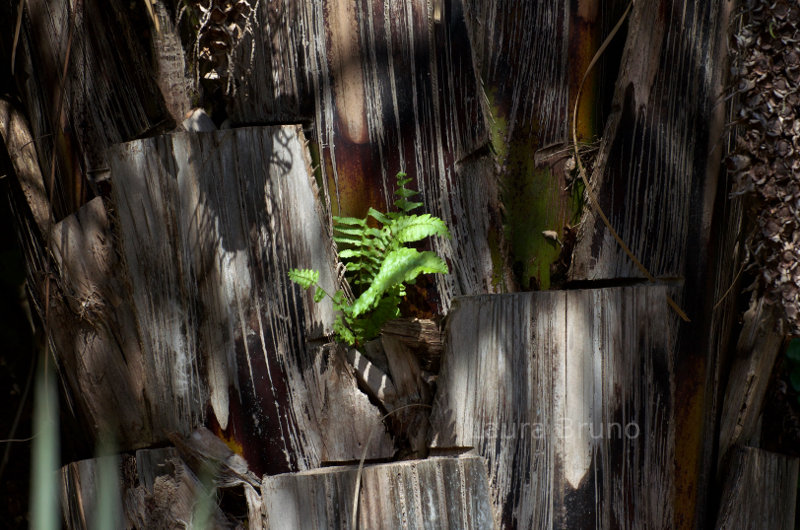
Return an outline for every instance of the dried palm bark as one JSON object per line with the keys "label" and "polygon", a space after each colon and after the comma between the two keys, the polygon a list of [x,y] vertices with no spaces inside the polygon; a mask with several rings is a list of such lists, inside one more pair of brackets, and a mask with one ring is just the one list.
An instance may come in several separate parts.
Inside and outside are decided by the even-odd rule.
{"label": "dried palm bark", "polygon": [[787,0],[772,2],[757,0],[749,3],[742,15],[742,25],[735,38],[736,61],[732,71],[739,96],[738,116],[741,132],[734,152],[727,162],[735,180],[734,193],[745,195],[754,230],[748,240],[748,247],[756,273],[754,288],[771,305],[777,308],[790,333],[800,334],[800,89],[800,3]]}

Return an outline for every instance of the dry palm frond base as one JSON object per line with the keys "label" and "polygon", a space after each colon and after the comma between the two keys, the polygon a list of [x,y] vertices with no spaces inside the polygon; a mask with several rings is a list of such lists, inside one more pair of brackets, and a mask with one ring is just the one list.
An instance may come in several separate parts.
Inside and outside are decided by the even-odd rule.
{"label": "dry palm frond base", "polygon": [[796,0],[754,0],[742,11],[742,21],[734,38],[733,83],[738,95],[738,121],[740,132],[735,151],[728,157],[727,166],[733,177],[735,194],[744,195],[753,229],[748,245],[756,278],[753,288],[770,304],[778,309],[790,334],[800,334],[800,3]]}

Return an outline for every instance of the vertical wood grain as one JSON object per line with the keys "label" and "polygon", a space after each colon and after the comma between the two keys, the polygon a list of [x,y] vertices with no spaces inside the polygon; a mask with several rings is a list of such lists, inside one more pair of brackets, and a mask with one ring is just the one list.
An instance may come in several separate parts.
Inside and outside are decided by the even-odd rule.
{"label": "vertical wood grain", "polygon": [[[458,458],[434,458],[369,466],[364,467],[359,498],[358,528],[457,528],[486,529],[495,527],[490,502],[484,459],[472,456]],[[262,485],[263,523],[265,528],[287,529],[300,528],[349,528],[352,517],[353,494],[358,470],[356,466],[326,468],[305,472],[266,477]]]}
{"label": "vertical wood grain", "polygon": [[673,520],[672,504],[674,443],[673,318],[659,302],[664,287],[637,287],[458,298],[450,317],[443,363],[432,415],[433,448],[471,447],[487,459],[493,505],[504,528],[613,528],[671,527]]}
{"label": "vertical wood grain", "polygon": [[[628,35],[614,97],[614,111],[608,120],[592,175],[592,181],[603,209],[622,238],[655,277],[682,277],[690,265],[697,262],[689,254],[703,248],[708,239],[722,149],[720,145],[723,107],[716,105],[723,89],[724,69],[727,60],[725,38],[730,7],[727,3],[664,0],[655,4],[635,4],[628,23]],[[573,280],[642,277],[593,211],[589,208],[584,216],[570,274]]]}
{"label": "vertical wood grain", "polygon": [[395,174],[402,170],[412,177],[426,211],[444,219],[454,236],[452,240],[434,240],[430,245],[449,262],[453,275],[437,277],[433,288],[419,296],[423,312],[445,312],[453,295],[503,291],[507,288],[504,257],[499,230],[499,207],[493,162],[484,156],[489,139],[483,97],[475,70],[460,0],[447,1],[440,21],[435,20],[430,3],[407,0],[391,3],[372,1],[356,4],[342,0],[325,1],[325,37],[313,52],[320,74],[315,90],[316,105],[315,134],[321,148],[321,171],[335,213],[360,216],[371,206],[383,210],[394,201]]}
{"label": "vertical wood grain", "polygon": [[721,503],[715,528],[722,529],[761,529],[790,530],[795,528],[795,514],[797,494],[799,459],[765,451],[751,447],[737,447],[731,459],[730,473],[726,477]]}
{"label": "vertical wood grain", "polygon": [[128,286],[121,272],[122,264],[114,245],[114,236],[109,217],[102,198],[95,198],[73,215],[56,224],[52,231],[52,249],[60,290],[51,294],[51,333],[66,389],[77,415],[90,430],[88,438],[95,440],[112,435],[122,447],[129,449],[147,446],[170,431],[183,427],[175,417],[164,423],[163,403],[139,399],[150,388],[134,313],[127,301]]}
{"label": "vertical wood grain", "polygon": [[392,207],[396,172],[405,171],[413,180],[427,211],[444,219],[454,236],[452,240],[434,241],[430,245],[447,259],[454,274],[435,278],[435,285],[424,285],[417,296],[419,314],[444,313],[452,296],[509,290],[494,164],[488,153],[488,131],[484,98],[474,66],[461,0],[445,1],[440,19],[433,16],[432,3],[409,0],[398,2],[328,0],[321,2],[271,2],[258,11],[259,22],[238,46],[235,64],[236,92],[227,96],[229,114],[235,123],[312,122],[312,138],[319,151],[319,173],[325,195],[330,198],[333,214],[363,216],[370,205],[382,211]]}
{"label": "vertical wood grain", "polygon": [[[56,164],[56,187],[52,207],[58,220],[77,210],[90,195],[86,188],[98,171],[106,169],[105,149],[113,144],[167,129],[175,124],[164,102],[147,48],[147,20],[137,19],[144,6],[113,0],[102,4],[94,2],[32,0],[25,3],[26,9],[20,42],[18,71],[23,70],[28,75],[18,78],[20,91],[38,144],[39,162],[49,179],[52,164]],[[61,78],[66,63],[66,80]]]}
{"label": "vertical wood grain", "polygon": [[185,429],[206,421],[243,446],[245,458],[258,470],[272,473],[316,467],[324,460],[342,461],[360,458],[362,445],[374,428],[379,433],[368,456],[385,456],[392,451],[376,410],[358,389],[339,351],[326,343],[334,317],[330,300],[315,304],[311,294],[287,280],[290,267],[311,268],[321,271],[320,284],[333,293],[335,255],[310,172],[302,136],[296,126],[258,128],[244,128],[205,134],[181,133],[116,146],[110,153],[121,244],[152,391],[146,398],[160,406],[164,417]]}
{"label": "vertical wood grain", "polygon": [[[715,307],[736,276],[736,241],[741,226],[737,205],[729,206],[729,187],[721,170],[726,134],[725,98],[727,94],[728,42],[735,2],[700,2],[693,0],[667,0],[648,3],[634,2],[627,26],[627,35],[610,115],[590,174],[600,205],[618,234],[654,277],[673,283],[676,295],[672,295],[691,320],[677,329],[676,394],[680,406],[676,419],[676,525],[682,529],[707,525],[706,496],[713,484],[714,444],[722,390],[724,359],[735,311],[731,305]],[[570,281],[613,280],[642,277],[592,208],[583,214],[569,275]]]}

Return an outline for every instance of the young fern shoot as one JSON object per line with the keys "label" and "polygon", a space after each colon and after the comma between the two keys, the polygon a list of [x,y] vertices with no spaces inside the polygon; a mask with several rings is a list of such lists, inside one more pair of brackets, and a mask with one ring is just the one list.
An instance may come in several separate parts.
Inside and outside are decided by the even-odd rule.
{"label": "young fern shoot", "polygon": [[[334,216],[334,240],[340,248],[339,255],[348,270],[346,276],[357,295],[352,304],[340,289],[332,296],[319,285],[319,272],[308,269],[293,269],[289,271],[290,279],[305,289],[315,288],[314,300],[318,303],[326,296],[331,298],[338,314],[333,327],[338,339],[350,345],[362,344],[378,335],[383,325],[389,320],[400,316],[399,305],[406,292],[405,284],[412,284],[420,274],[435,273],[447,274],[449,270],[444,260],[431,251],[420,251],[405,245],[433,236],[450,237],[449,231],[442,220],[429,214],[410,213],[423,205],[411,200],[418,192],[405,187],[412,180],[402,172],[397,174],[396,206],[399,211],[383,213],[370,207],[365,218],[342,217]],[[378,227],[369,226],[370,217],[378,223]]]}

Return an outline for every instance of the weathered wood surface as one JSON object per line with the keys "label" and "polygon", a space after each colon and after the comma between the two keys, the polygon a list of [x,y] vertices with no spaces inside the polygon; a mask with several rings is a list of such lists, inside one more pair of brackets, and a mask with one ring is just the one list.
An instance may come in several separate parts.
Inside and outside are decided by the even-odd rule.
{"label": "weathered wood surface", "polygon": [[370,431],[378,431],[367,457],[388,457],[393,450],[381,424],[379,412],[358,389],[342,355],[325,341],[334,317],[330,301],[315,305],[311,294],[288,281],[287,272],[292,266],[321,270],[321,285],[333,291],[335,256],[326,221],[319,205],[299,128],[292,126],[238,129],[206,134],[180,133],[116,146],[109,152],[121,255],[142,350],[140,361],[146,384],[142,401],[152,407],[151,425],[154,441],[173,431],[185,433],[201,424],[208,424],[243,446],[244,456],[258,472],[276,473],[317,467],[323,461],[357,460]]}
{"label": "weathered wood surface", "polygon": [[798,486],[798,469],[800,469],[800,459],[772,453],[751,447],[737,447],[732,455],[730,471],[724,482],[721,503],[715,529],[748,530],[767,529],[774,530],[791,530],[795,528],[795,515]]}
{"label": "weathered wood surface", "polygon": [[[495,527],[490,502],[485,464],[482,458],[470,456],[458,458],[436,458],[368,466],[364,467],[359,494],[357,528],[398,528],[487,529]],[[358,470],[357,466],[326,468],[304,472],[265,477],[261,489],[263,508],[261,526],[251,524],[251,528],[276,529],[333,528],[351,528],[353,498]]]}
{"label": "weathered wood surface", "polygon": [[156,0],[153,4],[153,14],[158,23],[158,30],[153,32],[152,41],[153,61],[157,67],[157,73],[154,77],[164,100],[164,105],[169,115],[176,123],[180,123],[192,106],[192,99],[199,91],[189,70],[192,58],[185,53],[180,36],[180,30],[172,19],[164,1]]}
{"label": "weathered wood surface", "polygon": [[68,528],[74,530],[98,527],[97,515],[109,501],[113,503],[117,519],[112,528],[154,529],[159,528],[180,528],[193,524],[197,525],[198,505],[205,496],[209,519],[206,524],[214,528],[230,528],[241,527],[243,522],[228,515],[218,506],[215,492],[211,483],[212,477],[207,477],[208,483],[203,483],[196,473],[183,461],[174,447],[136,451],[135,455],[109,456],[78,461],[61,467],[62,511]]}
{"label": "weathered wood surface", "polygon": [[444,2],[438,18],[431,3],[408,1],[386,3],[374,0],[357,5],[345,0],[333,0],[326,3],[325,49],[317,49],[322,79],[315,95],[318,111],[314,121],[321,150],[323,177],[336,210],[347,215],[363,215],[369,205],[380,209],[393,202],[394,174],[402,169],[415,179],[425,210],[446,220],[454,239],[433,241],[434,249],[450,263],[452,275],[435,277],[439,309],[431,296],[420,296],[423,309],[445,312],[453,295],[501,291],[506,288],[499,225],[498,189],[494,176],[494,163],[484,150],[488,144],[488,130],[478,78],[473,67],[470,43],[459,0]]}
{"label": "weathered wood surface", "polygon": [[[612,106],[590,177],[601,206],[622,239],[655,277],[675,280],[677,295],[672,295],[693,322],[681,326],[676,337],[676,397],[682,405],[677,414],[676,460],[679,497],[675,499],[676,525],[686,528],[708,525],[705,497],[713,482],[714,446],[709,441],[715,439],[723,375],[718,368],[723,357],[734,313],[730,304],[717,314],[713,308],[736,276],[736,249],[730,242],[738,225],[736,217],[728,217],[728,183],[720,177],[721,160],[724,155],[726,82],[728,69],[728,34],[735,2],[698,2],[691,0],[659,0],[655,2],[635,2],[627,23],[627,35]],[[643,277],[606,228],[594,209],[588,208],[583,216],[569,274],[569,280],[612,280]],[[733,234],[725,232],[724,224],[731,219]]]}
{"label": "weathered wood surface", "polygon": [[432,415],[432,448],[471,447],[487,459],[493,505],[503,528],[669,528],[673,526],[674,448],[674,397],[673,366],[675,318],[663,303],[664,287],[639,287],[464,297],[455,301],[447,329],[446,348]]}
{"label": "weathered wood surface", "polygon": [[[708,340],[707,356],[703,364],[708,368],[703,380],[704,394],[702,404],[703,430],[695,430],[696,436],[703,440],[698,467],[687,466],[686,470],[699,469],[697,476],[697,505],[704,512],[696,517],[707,525],[715,515],[706,511],[714,494],[713,489],[705,486],[712,483],[716,473],[715,464],[719,461],[722,438],[720,420],[729,414],[723,411],[726,389],[730,377],[731,357],[735,354],[736,334],[741,332],[739,300],[742,284],[741,274],[745,251],[740,240],[743,224],[742,200],[729,198],[730,185],[721,186],[717,194],[718,214],[722,221],[712,228],[712,244],[714,249],[709,266],[715,273],[708,278],[707,288],[714,303],[710,310],[711,315],[707,333],[702,333]],[[693,374],[699,365],[690,363],[677,369],[680,374]],[[708,442],[717,439],[717,444]],[[737,401],[742,395],[733,398]]]}
{"label": "weathered wood surface", "polygon": [[314,5],[314,22],[320,24],[324,14],[324,31],[309,54],[313,65],[320,69],[314,89],[315,107],[315,139],[320,147],[320,170],[335,213],[362,216],[370,205],[382,210],[393,203],[394,177],[402,169],[414,178],[426,211],[445,219],[454,239],[432,241],[433,248],[448,261],[452,274],[434,277],[435,286],[425,286],[416,299],[422,312],[444,313],[455,295],[502,291],[508,287],[501,241],[499,203],[493,160],[487,154],[488,130],[478,78],[474,69],[460,0],[445,2],[438,18],[431,3],[408,0],[388,3],[374,0],[355,4],[347,0],[331,0]]}
{"label": "weathered wood surface", "polygon": [[28,123],[22,112],[5,99],[0,99],[0,134],[4,142],[23,195],[32,215],[40,236],[45,236],[54,222],[52,210],[46,189],[44,177],[40,168],[37,155],[37,147],[35,143]]}
{"label": "weathered wood surface", "polygon": [[[572,179],[564,163],[571,155],[569,125],[578,84],[598,44],[597,38],[608,25],[603,23],[603,16],[619,10],[612,1],[550,2],[522,2],[511,0],[465,0],[465,13],[476,64],[488,102],[487,109],[491,116],[491,139],[497,166],[495,172],[499,181],[503,215],[503,235],[508,242],[515,283],[525,289],[549,289],[552,282],[564,282],[564,271],[553,271],[551,267],[562,252],[562,247],[542,237],[542,231],[555,231],[562,242],[577,212],[576,194],[569,184]],[[591,140],[603,119],[603,102],[594,89],[592,75],[584,88],[584,105],[579,109],[578,134],[580,139]]]}
{"label": "weathered wood surface", "polygon": [[725,390],[719,427],[718,454],[718,461],[722,462],[724,469],[728,451],[732,446],[756,443],[760,437],[760,431],[758,427],[772,371],[784,341],[784,336],[778,328],[778,319],[772,307],[759,297],[754,297],[750,309],[744,314],[744,321],[730,369],[727,384]]}
{"label": "weathered wood surface", "polygon": [[[724,106],[715,105],[722,94],[727,62],[726,37],[732,2],[696,2],[689,0],[662,0],[656,3],[635,3],[628,24],[629,29],[614,98],[614,110],[609,118],[591,178],[603,208],[617,231],[633,252],[656,277],[682,277],[702,260],[690,254],[707,247],[723,149],[719,144],[724,124]],[[642,277],[592,209],[587,209],[579,234],[570,274],[574,280]]]}
{"label": "weathered wood surface", "polygon": [[51,332],[62,375],[66,382],[67,394],[78,415],[88,428],[91,439],[98,439],[102,433],[112,434],[124,448],[136,448],[148,445],[164,434],[164,429],[177,428],[175,424],[159,424],[164,403],[139,399],[151,392],[135,319],[127,298],[128,287],[121,272],[122,263],[114,246],[114,238],[110,220],[102,198],[96,198],[53,227],[51,242],[52,254],[57,268],[60,290],[51,292]]}
{"label": "weathered wood surface", "polygon": [[[454,239],[431,242],[447,260],[454,274],[420,282],[418,295],[412,297],[421,314],[445,314],[450,299],[455,295],[506,291],[510,286],[510,272],[506,266],[494,160],[488,154],[488,128],[460,0],[449,1],[434,13],[433,4],[408,0],[388,4],[374,0],[360,4],[339,0],[268,3],[236,21],[238,35],[225,48],[231,55],[219,58],[219,72],[227,78],[218,88],[224,91],[225,107],[234,125],[313,121],[313,138],[319,151],[319,169],[323,186],[339,214],[364,215],[369,205],[384,209],[393,202],[394,176],[403,169],[416,179],[426,210],[446,220]],[[195,54],[214,24],[195,26],[197,42],[184,42],[184,49]],[[172,40],[161,38],[158,42],[159,61],[168,58]],[[221,18],[231,5],[211,2]]]}
{"label": "weathered wood surface", "polygon": [[394,431],[408,441],[410,453],[416,457],[427,457],[427,440],[429,423],[428,419],[433,392],[432,386],[424,376],[417,356],[405,345],[391,336],[382,336],[382,342],[393,384],[396,390],[397,399],[387,407],[389,411],[398,411],[389,419],[395,427]]}
{"label": "weathered wood surface", "polygon": [[186,437],[181,436],[176,433],[171,434],[169,438],[177,449],[183,461],[193,470],[196,475],[208,477],[216,487],[230,487],[245,484],[255,487],[260,487],[260,481],[250,469],[246,460],[236,453],[221,439],[204,427],[200,427]]}
{"label": "weathered wood surface", "polygon": [[419,359],[422,369],[432,373],[438,373],[440,365],[440,360],[443,349],[443,334],[439,324],[435,321],[430,319],[402,318],[388,321],[381,330],[382,337],[390,336],[413,351]]}
{"label": "weathered wood surface", "polygon": [[[73,462],[61,468],[60,474],[61,484],[62,512],[68,529],[87,529],[95,525],[98,519],[99,503],[99,498],[106,494],[112,495],[111,500],[116,509],[116,516],[115,527],[122,528],[121,499],[124,490],[111,489],[111,483],[103,483],[103,479],[99,477],[101,468],[105,468],[103,471],[113,477],[112,482],[119,482],[119,474],[121,466],[121,458],[114,456],[107,456],[99,458]],[[101,494],[101,488],[106,488],[105,492]]]}
{"label": "weathered wood surface", "polygon": [[232,82],[227,100],[227,112],[233,123],[294,123],[311,121],[314,113],[312,91],[312,86],[318,82],[319,66],[314,63],[314,50],[319,47],[324,39],[323,2],[307,0],[272,0],[263,5],[250,1],[254,8],[253,17],[249,31],[244,32],[232,53],[231,72]]}
{"label": "weathered wood surface", "polygon": [[[696,520],[708,524],[715,515],[707,511],[714,489],[703,486],[715,480],[715,464],[719,461],[720,447],[720,421],[726,388],[730,376],[731,358],[735,352],[736,334],[741,332],[739,298],[743,280],[743,264],[746,254],[742,239],[744,228],[744,202],[740,196],[731,197],[732,187],[731,176],[724,170],[720,176],[720,184],[717,189],[714,208],[716,221],[711,224],[709,270],[714,272],[707,275],[706,288],[714,305],[709,310],[711,315],[707,333],[702,333],[708,340],[707,356],[705,360],[706,376],[704,381],[705,393],[703,400],[704,432],[695,431],[701,440],[717,440],[718,444],[704,443],[699,463],[698,488],[697,505],[703,513],[696,516]],[[725,139],[730,151],[736,140],[737,128],[730,128]],[[736,119],[736,108],[730,107],[727,111],[726,121],[731,122]],[[686,367],[687,373],[695,373],[696,365]]]}
{"label": "weathered wood surface", "polygon": [[[56,164],[54,197],[52,207],[58,220],[76,211],[88,197],[86,186],[96,172],[106,169],[105,151],[110,145],[174,127],[175,121],[164,104],[149,53],[149,31],[143,5],[116,0],[102,3],[91,2],[32,0],[25,2],[25,14],[16,63],[17,79],[38,151],[39,163],[49,180],[52,163]],[[66,78],[62,80],[66,64]]]}
{"label": "weathered wood surface", "polygon": [[[369,395],[373,403],[378,403],[384,413],[388,415],[387,421],[401,458],[424,458],[428,453],[427,447],[430,407],[435,386],[435,375],[423,370],[421,360],[408,344],[396,335],[384,334],[379,338],[369,342],[358,349],[350,348],[347,353],[347,358],[359,383],[361,389]],[[392,324],[394,329],[409,333],[410,324],[408,321]],[[438,338],[438,328],[434,325],[435,330]]]}

